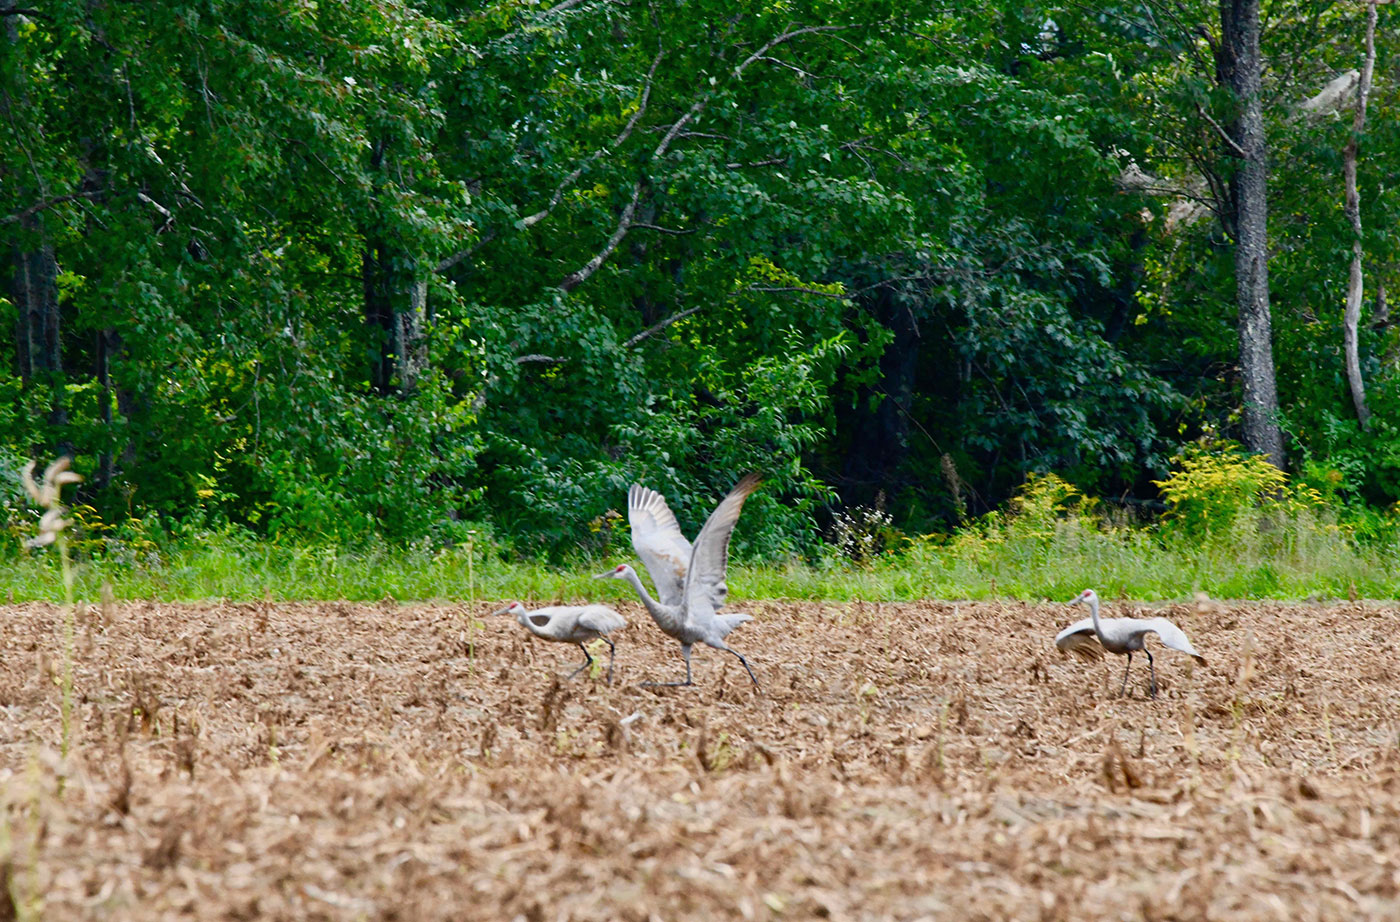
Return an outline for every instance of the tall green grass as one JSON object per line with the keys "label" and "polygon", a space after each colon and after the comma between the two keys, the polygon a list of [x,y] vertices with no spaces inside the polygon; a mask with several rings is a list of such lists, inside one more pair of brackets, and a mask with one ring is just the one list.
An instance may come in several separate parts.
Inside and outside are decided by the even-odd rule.
{"label": "tall green grass", "polygon": [[[1360,544],[1327,522],[1293,520],[1237,526],[1232,534],[1205,540],[1170,539],[1152,528],[1108,527],[1077,517],[1031,526],[1022,519],[971,528],[943,540],[917,540],[860,566],[837,558],[774,564],[734,562],[728,579],[732,600],[775,598],[894,601],[928,598],[977,599],[1067,599],[1085,587],[1142,600],[1187,598],[1199,590],[1217,598],[1291,599],[1347,597],[1400,598],[1400,549],[1392,544]],[[556,566],[508,558],[490,546],[429,551],[386,548],[354,552],[325,547],[288,547],[243,536],[217,533],[179,541],[134,563],[100,555],[85,560],[76,572],[75,595],[95,601],[105,581],[118,599],[191,600],[212,598],[298,600],[528,600],[536,602],[626,599],[632,591],[621,583],[590,578],[630,556],[578,560]],[[0,601],[62,600],[62,583],[58,560],[37,552],[0,565]]]}
{"label": "tall green grass", "polygon": [[[855,564],[833,548],[822,559],[781,563],[733,562],[728,579],[732,600],[776,598],[885,601],[943,598],[1067,599],[1088,586],[1108,595],[1148,600],[1182,599],[1201,591],[1217,599],[1400,598],[1400,520],[1389,514],[1371,517],[1363,530],[1339,521],[1337,508],[1306,487],[1288,487],[1285,476],[1259,459],[1233,451],[1189,451],[1163,486],[1168,513],[1147,523],[1093,501],[1054,475],[1033,477],[1006,510],[977,519],[949,536],[909,539],[886,532],[839,544],[863,548],[890,548]],[[104,583],[121,599],[415,600],[568,602],[630,598],[631,589],[615,581],[594,582],[591,576],[631,557],[630,551],[556,566],[523,560],[485,539],[472,546],[441,549],[383,547],[354,551],[324,546],[286,546],[234,530],[176,533],[130,527],[74,544],[87,553],[74,587],[78,598],[97,599]],[[13,551],[0,548],[0,601],[59,600],[59,562],[41,552],[21,555],[16,541]],[[855,517],[874,529],[887,529],[887,519]]]}

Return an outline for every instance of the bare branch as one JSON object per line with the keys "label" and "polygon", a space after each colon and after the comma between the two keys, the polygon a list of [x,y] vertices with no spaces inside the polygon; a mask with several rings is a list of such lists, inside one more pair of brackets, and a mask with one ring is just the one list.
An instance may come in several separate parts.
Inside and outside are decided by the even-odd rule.
{"label": "bare branch", "polygon": [[[563,0],[551,8],[538,12],[533,19],[534,25],[577,7],[582,5],[589,0]],[[491,40],[490,45],[502,45],[522,34],[526,30],[520,27]],[[598,7],[604,7],[611,5],[617,0],[600,0]]]}
{"label": "bare branch", "polygon": [[658,159],[667,153],[671,145],[681,133],[682,129],[704,109],[710,101],[708,97],[703,97],[695,102],[671,127],[653,152],[653,159]]}
{"label": "bare branch", "polygon": [[545,11],[545,15],[552,15],[566,11],[586,1],[584,0],[562,0],[564,1]]}
{"label": "bare branch", "polygon": [[1242,159],[1248,159],[1248,155],[1220,124],[1215,121],[1198,102],[1196,106],[1199,115],[1211,126],[1215,129],[1219,136],[1223,139],[1234,154]]}
{"label": "bare branch", "polygon": [[[733,74],[737,79],[749,65],[762,58],[773,48],[801,35],[857,28],[852,26],[812,26],[788,31],[773,38],[733,69]],[[671,145],[690,122],[704,110],[712,97],[707,95],[700,98],[673,124],[653,153],[653,159],[659,159],[667,153]]]}
{"label": "bare branch", "polygon": [[658,51],[648,71],[640,101],[637,108],[622,130],[608,147],[597,150],[586,159],[558,184],[545,208],[522,219],[519,223],[520,228],[528,228],[542,221],[558,205],[567,189],[574,184],[590,164],[601,157],[611,154],[612,150],[622,145],[631,135],[647,108],[653,85],[655,73],[664,55],[664,51]]}
{"label": "bare branch", "polygon": [[629,349],[641,342],[700,310],[702,306],[698,305],[679,312],[668,317],[632,337],[622,344],[622,349]]}
{"label": "bare branch", "polygon": [[687,131],[682,133],[678,136],[682,139],[700,138],[726,141],[732,143],[737,143],[733,137],[726,135],[715,133],[692,131]]}
{"label": "bare branch", "polygon": [[513,362],[518,365],[530,364],[534,363],[543,364],[558,364],[565,363],[567,359],[559,357],[555,357],[542,354],[526,354],[514,358]]}
{"label": "bare branch", "polygon": [[633,219],[641,194],[643,183],[639,180],[634,183],[631,199],[625,207],[611,236],[602,249],[582,267],[565,278],[557,287],[567,294],[592,276],[616,249],[631,228]]}
{"label": "bare branch", "polygon": [[[748,286],[741,290],[746,292],[769,293],[791,293],[810,294],[837,300],[850,300],[864,293],[903,282],[913,282],[928,283],[939,277],[934,273],[923,272],[911,275],[891,276],[857,288],[847,288],[841,294],[802,286]],[[997,270],[987,270],[983,275],[989,276],[997,274]]]}
{"label": "bare branch", "polygon": [[22,210],[0,218],[0,224],[8,224],[18,222],[35,214],[61,204],[74,200],[94,198],[104,193],[105,190],[95,190],[65,194],[38,202]]}
{"label": "bare branch", "polygon": [[829,25],[825,26],[810,26],[792,30],[781,34],[771,39],[734,68],[734,76],[739,77],[748,66],[758,60],[764,59],[772,48],[806,34],[841,31],[860,27],[856,25]]}
{"label": "bare branch", "polygon": [[669,228],[647,223],[634,223],[632,226],[637,229],[645,229],[676,236],[693,234],[697,232],[696,228],[686,229],[677,229]]}
{"label": "bare branch", "polygon": [[312,149],[308,143],[301,139],[290,137],[278,137],[284,142],[298,144],[302,146],[310,156],[340,184],[345,184],[346,180],[317,153]]}
{"label": "bare branch", "polygon": [[[633,225],[633,218],[643,189],[643,179],[638,179],[634,184],[631,198],[621,214],[613,232],[604,246],[588,263],[565,278],[557,287],[567,294],[594,274],[616,249]],[[839,31],[857,27],[851,26],[813,26],[790,30],[772,38],[759,49],[734,68],[733,73],[737,79],[749,65],[763,57],[772,48],[803,35]],[[707,94],[697,99],[671,126],[652,153],[652,161],[661,160],[684,130],[706,107],[713,97]]]}
{"label": "bare branch", "polygon": [[805,78],[816,79],[821,79],[820,75],[814,74],[794,64],[775,57],[765,55],[757,60],[769,62],[784,68],[791,70]]}
{"label": "bare branch", "polygon": [[786,158],[778,157],[746,163],[736,162],[727,163],[725,168],[731,171],[742,169],[759,168],[776,165],[781,165],[787,162]]}
{"label": "bare branch", "polygon": [[164,222],[156,231],[157,234],[162,233],[170,229],[175,224],[175,216],[170,210],[149,196],[144,192],[137,192],[137,199],[149,205],[165,218]]}
{"label": "bare branch", "polygon": [[465,259],[473,255],[482,247],[493,240],[497,235],[497,231],[493,229],[484,234],[476,243],[471,246],[458,251],[450,256],[443,259],[435,266],[435,272],[439,274],[447,272]]}
{"label": "bare branch", "polygon": [[892,150],[882,147],[878,147],[864,143],[866,138],[859,138],[840,145],[838,149],[853,152],[861,150],[884,155],[894,160],[904,169],[912,168],[910,163]]}
{"label": "bare branch", "polygon": [[850,299],[850,294],[845,292],[837,293],[801,286],[749,286],[742,290],[749,292],[770,293],[798,293],[809,294],[843,301]]}

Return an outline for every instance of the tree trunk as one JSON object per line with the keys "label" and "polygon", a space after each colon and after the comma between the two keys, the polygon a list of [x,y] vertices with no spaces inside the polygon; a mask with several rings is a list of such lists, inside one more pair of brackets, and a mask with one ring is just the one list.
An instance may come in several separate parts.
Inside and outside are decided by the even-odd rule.
{"label": "tree trunk", "polygon": [[[117,336],[111,326],[97,331],[94,350],[94,373],[100,387],[100,392],[98,412],[100,421],[109,434],[113,432],[114,424],[112,409],[114,394],[111,377],[111,355],[116,350]],[[94,488],[99,491],[105,490],[114,480],[116,468],[114,451],[105,447],[98,457],[98,465],[93,480]]]}
{"label": "tree trunk", "polygon": [[66,424],[67,418],[62,399],[61,377],[62,373],[61,318],[57,286],[58,269],[54,250],[45,230],[41,216],[35,214],[20,220],[21,233],[12,241],[13,271],[11,293],[17,311],[16,328],[16,367],[25,386],[48,388],[52,393],[49,421],[54,427]]}
{"label": "tree trunk", "polygon": [[412,268],[415,264],[403,251],[382,240],[368,239],[363,256],[364,310],[366,322],[375,341],[370,373],[371,385],[378,394],[406,396],[411,393],[426,368],[427,281],[415,278]]}
{"label": "tree trunk", "polygon": [[[374,340],[370,371],[371,386],[378,394],[406,396],[412,392],[427,366],[427,280],[419,277],[419,262],[402,248],[377,232],[366,231],[362,263],[365,320]],[[371,164],[378,172],[384,168],[387,143],[381,140],[373,148]]]}
{"label": "tree trunk", "polygon": [[844,463],[842,495],[849,503],[870,504],[881,489],[889,490],[893,476],[908,454],[909,412],[913,400],[920,345],[919,331],[911,307],[905,298],[882,287],[875,312],[880,321],[894,334],[880,358],[880,379],[874,386],[861,389],[852,441]]}
{"label": "tree trunk", "polygon": [[1375,33],[1377,21],[1377,1],[1368,2],[1364,60],[1359,81],[1351,135],[1344,150],[1345,212],[1353,232],[1352,254],[1343,323],[1344,361],[1350,392],[1359,423],[1363,430],[1368,430],[1370,413],[1366,405],[1365,386],[1359,359],[1359,327],[1363,285],[1362,263],[1363,251],[1357,172],[1359,138],[1364,129],[1367,103],[1375,63]]}
{"label": "tree trunk", "polygon": [[11,291],[17,311],[17,363],[21,378],[28,384],[52,372],[61,372],[61,355],[59,349],[60,322],[57,292],[57,267],[52,245],[47,239],[39,216],[31,215],[21,221],[22,236],[12,242],[13,274]]}
{"label": "tree trunk", "polygon": [[[62,383],[61,318],[57,284],[58,270],[55,252],[41,213],[33,213],[14,223],[10,238],[12,272],[10,293],[17,313],[15,328],[15,366],[24,386],[46,388],[50,393],[49,425],[59,427],[67,422]],[[0,112],[8,119],[24,116],[26,94],[25,86],[10,86],[0,97]],[[19,42],[17,16],[3,15],[3,41],[6,46],[16,46]],[[14,183],[17,177],[0,162],[0,183]],[[0,0],[0,14],[15,9],[13,0]],[[45,194],[40,187],[31,192],[37,203]],[[69,446],[49,444],[46,449],[64,449]]]}
{"label": "tree trunk", "polygon": [[1229,181],[1229,212],[1234,226],[1238,327],[1243,395],[1244,440],[1246,447],[1263,455],[1281,469],[1285,461],[1281,431],[1277,420],[1278,405],[1272,349],[1268,278],[1266,138],[1262,111],[1259,0],[1219,0],[1222,33],[1217,62],[1219,81],[1235,95],[1236,113],[1227,126],[1230,153],[1239,161]]}

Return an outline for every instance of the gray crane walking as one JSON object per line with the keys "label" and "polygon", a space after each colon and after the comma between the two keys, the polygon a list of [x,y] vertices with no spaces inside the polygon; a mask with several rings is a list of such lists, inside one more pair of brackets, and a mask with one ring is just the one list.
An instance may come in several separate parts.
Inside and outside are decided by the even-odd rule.
{"label": "gray crane walking", "polygon": [[1155,633],[1165,646],[1187,654],[1204,666],[1207,661],[1194,648],[1182,630],[1165,618],[1138,619],[1134,618],[1099,618],[1100,601],[1093,589],[1087,589],[1066,604],[1088,604],[1091,616],[1065,628],[1055,638],[1056,647],[1067,653],[1074,653],[1088,660],[1102,659],[1105,650],[1128,658],[1120,694],[1124,695],[1133,652],[1142,650],[1148,658],[1150,674],[1150,694],[1154,699],[1158,694],[1152,655],[1145,645],[1146,634]]}
{"label": "gray crane walking", "polygon": [[647,685],[692,686],[691,651],[696,642],[736,655],[756,687],[760,685],[745,657],[724,642],[729,633],[752,616],[740,613],[717,613],[728,597],[725,581],[729,540],[746,499],[761,483],[759,475],[751,473],[743,477],[710,514],[692,546],[683,533],[661,494],[636,484],[629,491],[629,516],[633,545],[656,585],[658,598],[652,598],[632,566],[624,564],[594,577],[627,580],[634,588],[657,625],[680,643],[687,670],[685,682],[643,683]]}
{"label": "gray crane walking", "polygon": [[492,614],[498,615],[509,614],[536,636],[546,640],[576,644],[585,654],[586,662],[566,677],[565,681],[572,679],[580,672],[592,665],[593,659],[584,644],[596,638],[602,638],[610,648],[607,682],[612,683],[615,643],[605,635],[626,626],[626,621],[618,612],[604,605],[570,606],[552,606],[529,611],[518,600]]}

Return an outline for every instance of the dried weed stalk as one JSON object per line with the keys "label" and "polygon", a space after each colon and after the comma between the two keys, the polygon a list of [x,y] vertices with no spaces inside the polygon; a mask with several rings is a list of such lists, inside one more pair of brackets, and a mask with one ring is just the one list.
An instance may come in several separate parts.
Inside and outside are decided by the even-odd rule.
{"label": "dried weed stalk", "polygon": [[1111,736],[1103,756],[1101,772],[1106,787],[1112,792],[1116,793],[1120,790],[1133,790],[1143,786],[1144,782],[1141,773],[1135,764],[1123,753],[1116,736]]}
{"label": "dried weed stalk", "polygon": [[[244,645],[255,609],[126,603],[78,675],[105,720],[107,752],[87,754],[91,781],[53,798],[56,744],[37,756],[32,783],[24,778],[25,745],[57,722],[52,698],[33,693],[33,659],[44,649],[58,665],[53,610],[33,605],[6,609],[7,641],[30,655],[0,658],[0,695],[16,746],[0,746],[0,777],[10,778],[0,823],[11,826],[12,910],[59,919],[155,913],[202,918],[396,917],[434,922],[463,918],[607,920],[782,919],[1270,919],[1300,905],[1318,922],[1400,918],[1394,842],[1400,830],[1400,767],[1392,731],[1394,651],[1338,606],[1232,605],[1213,630],[1213,645],[1235,668],[1201,673],[1167,701],[1097,695],[1097,678],[1055,658],[1049,638],[1059,609],[968,604],[887,606],[908,628],[888,636],[866,616],[837,623],[817,603],[789,602],[766,609],[755,651],[801,678],[759,698],[717,699],[719,663],[703,661],[699,688],[658,696],[626,686],[576,693],[565,685],[544,708],[550,681],[506,666],[517,639],[505,631],[478,635],[484,674],[456,681],[449,709],[401,706],[419,686],[430,699],[433,656],[453,656],[423,624],[431,610],[360,608],[347,619],[342,604],[278,604],[269,626],[278,647],[295,649],[297,671],[269,663],[267,644]],[[157,735],[144,735],[125,676],[142,668],[146,711],[161,696]],[[641,671],[675,656],[669,641],[642,633],[631,650]],[[1246,686],[1235,679],[1246,630],[1271,639]],[[873,656],[831,655],[809,668],[814,651],[863,651],[883,641],[893,645],[892,672]],[[1273,666],[1278,635],[1294,638],[1295,680]],[[273,716],[281,767],[268,766],[261,715]],[[1026,681],[1026,644],[1040,643],[1043,682]],[[978,652],[942,643],[979,625]],[[184,740],[197,740],[197,775],[180,765]],[[180,657],[191,637],[204,640],[209,657]],[[536,727],[543,722],[578,728],[565,741]],[[126,769],[115,742],[131,722]],[[1288,681],[1306,683],[1305,695],[1282,695]],[[1026,621],[1050,625],[1028,642]],[[1234,734],[1243,744],[1238,760],[1227,757]],[[1230,705],[1241,697],[1237,730]]]}
{"label": "dried weed stalk", "polygon": [[1231,707],[1233,721],[1231,747],[1229,757],[1232,761],[1240,759],[1242,737],[1244,730],[1244,717],[1246,706],[1246,694],[1255,671],[1255,639],[1252,630],[1245,634],[1239,669],[1234,686],[1234,694]]}
{"label": "dried weed stalk", "polygon": [[538,723],[538,729],[545,732],[553,732],[557,727],[561,701],[560,700],[563,689],[562,685],[557,676],[551,678],[551,684],[541,702]]}
{"label": "dried weed stalk", "polygon": [[40,482],[34,479],[35,461],[28,462],[21,472],[21,481],[32,502],[45,510],[38,524],[36,536],[25,542],[27,547],[35,549],[55,544],[59,550],[64,591],[63,635],[64,665],[61,681],[61,732],[60,751],[66,759],[70,749],[73,696],[74,602],[74,569],[66,538],[66,529],[73,523],[64,517],[67,511],[60,501],[63,486],[81,482],[83,478],[69,469],[72,460],[65,456],[54,461],[46,468]]}

